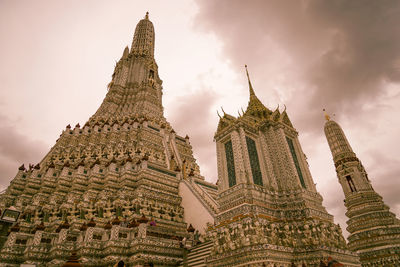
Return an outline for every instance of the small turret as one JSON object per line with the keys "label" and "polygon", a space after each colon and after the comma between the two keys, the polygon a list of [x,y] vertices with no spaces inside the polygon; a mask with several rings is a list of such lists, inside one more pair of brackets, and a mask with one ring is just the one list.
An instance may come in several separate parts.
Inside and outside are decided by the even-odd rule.
{"label": "small turret", "polygon": [[333,158],[338,179],[341,185],[345,195],[345,205],[347,209],[346,215],[349,219],[347,222],[347,229],[350,233],[348,238],[350,249],[359,253],[361,262],[363,266],[393,266],[385,264],[393,264],[397,266],[400,262],[400,256],[390,256],[397,254],[400,249],[400,223],[393,213],[389,211],[389,207],[384,203],[381,196],[374,191],[366,172],[361,162],[353,151],[341,127],[325,113],[326,122],[324,129],[325,133]]}
{"label": "small turret", "polygon": [[329,115],[325,114],[326,121],[324,129],[327,140],[331,150],[335,165],[345,158],[351,158],[356,156],[352,149],[342,129],[335,121],[331,120]]}
{"label": "small turret", "polygon": [[373,190],[373,189],[367,177],[365,170],[360,161],[356,156],[351,147],[341,127],[334,121],[330,119],[329,115],[325,114],[326,121],[324,129],[333,158],[339,180],[343,188],[346,197],[358,191]]}

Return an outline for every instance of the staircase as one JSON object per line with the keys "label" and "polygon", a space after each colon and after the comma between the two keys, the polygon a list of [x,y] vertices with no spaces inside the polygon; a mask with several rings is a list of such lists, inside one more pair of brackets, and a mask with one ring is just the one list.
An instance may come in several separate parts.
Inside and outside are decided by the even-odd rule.
{"label": "staircase", "polygon": [[192,192],[197,198],[200,202],[202,202],[204,206],[212,215],[214,218],[219,212],[219,207],[218,202],[205,191],[201,186],[197,184],[193,181],[191,181],[183,179],[182,182],[185,183]]}
{"label": "staircase", "polygon": [[210,254],[213,245],[211,241],[209,241],[198,245],[192,248],[188,253],[186,258],[180,266],[183,267],[206,267],[205,260]]}

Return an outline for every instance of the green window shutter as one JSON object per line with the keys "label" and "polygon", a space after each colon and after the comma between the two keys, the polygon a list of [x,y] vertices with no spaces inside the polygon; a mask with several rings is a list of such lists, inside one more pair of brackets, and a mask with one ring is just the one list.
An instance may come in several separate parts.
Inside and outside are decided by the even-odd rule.
{"label": "green window shutter", "polygon": [[303,188],[307,188],[306,187],[301,170],[297,157],[294,146],[292,139],[286,136],[287,143],[288,143],[291,154],[297,171],[300,181],[301,184]]}
{"label": "green window shutter", "polygon": [[256,144],[254,140],[246,136],[246,141],[249,158],[250,159],[250,163],[253,179],[254,184],[260,185],[262,186],[263,184],[262,179],[262,175],[257,152]]}
{"label": "green window shutter", "polygon": [[232,143],[231,141],[227,141],[229,142],[225,143],[225,151],[226,155],[227,167],[228,175],[229,187],[236,185],[236,177],[235,172],[234,157],[233,152]]}

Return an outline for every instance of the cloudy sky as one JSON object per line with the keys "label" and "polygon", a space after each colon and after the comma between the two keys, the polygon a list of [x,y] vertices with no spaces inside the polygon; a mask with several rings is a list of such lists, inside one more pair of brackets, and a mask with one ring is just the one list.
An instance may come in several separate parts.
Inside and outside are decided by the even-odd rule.
{"label": "cloudy sky", "polygon": [[155,55],[163,81],[165,114],[179,135],[189,135],[203,175],[210,181],[216,181],[216,160],[213,136],[217,126],[217,111],[222,105],[226,112],[236,116],[239,109],[247,107],[248,89],[243,66],[247,63],[256,93],[266,106],[272,109],[285,105],[292,121],[296,128],[318,189],[328,210],[343,227],[345,220],[342,191],[337,181],[330,152],[323,131],[324,120],[321,109],[326,108],[342,126],[354,150],[368,171],[374,187],[396,214],[400,215],[400,147],[398,140],[400,131],[400,1],[277,1],[201,0],[179,1],[27,1],[1,0],[0,8],[0,190],[5,189],[15,174],[19,165],[39,162],[55,141],[67,124],[84,123],[96,111],[105,95],[115,63],[121,56],[125,46],[130,45],[136,24],[148,10],[156,32],[156,48]]}

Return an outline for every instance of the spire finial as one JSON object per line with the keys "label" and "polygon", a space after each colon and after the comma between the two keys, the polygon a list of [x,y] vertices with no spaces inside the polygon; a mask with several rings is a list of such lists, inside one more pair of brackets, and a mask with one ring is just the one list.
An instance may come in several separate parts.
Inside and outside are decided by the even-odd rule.
{"label": "spire finial", "polygon": [[248,80],[249,86],[250,96],[255,95],[254,90],[253,90],[249,75],[247,67],[247,65],[245,65],[246,73]]}
{"label": "spire finial", "polygon": [[327,113],[325,109],[326,108],[323,109],[325,118],[328,122],[330,119],[330,117]]}
{"label": "spire finial", "polygon": [[146,12],[145,19],[147,19],[148,21],[149,17],[149,12]]}

